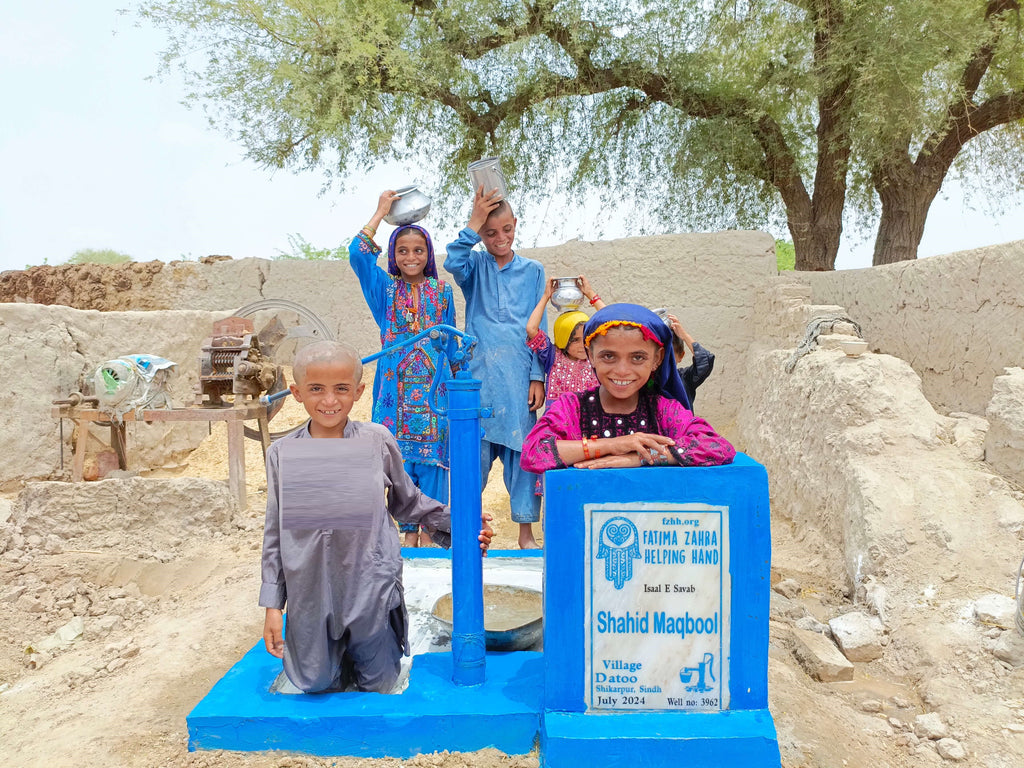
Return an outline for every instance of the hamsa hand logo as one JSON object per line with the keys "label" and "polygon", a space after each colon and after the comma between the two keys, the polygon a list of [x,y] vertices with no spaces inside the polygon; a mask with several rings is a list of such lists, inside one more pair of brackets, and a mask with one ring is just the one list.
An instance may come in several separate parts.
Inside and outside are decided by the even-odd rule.
{"label": "hamsa hand logo", "polygon": [[613,582],[616,589],[621,589],[626,581],[630,580],[633,575],[632,560],[640,558],[639,535],[636,526],[628,519],[621,517],[614,517],[605,522],[599,533],[599,545],[596,557],[605,560],[605,578]]}

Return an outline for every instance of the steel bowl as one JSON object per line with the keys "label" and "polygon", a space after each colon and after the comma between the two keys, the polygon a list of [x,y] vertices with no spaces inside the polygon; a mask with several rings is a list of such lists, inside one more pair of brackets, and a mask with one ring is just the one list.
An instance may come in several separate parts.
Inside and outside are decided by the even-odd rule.
{"label": "steel bowl", "polygon": [[[530,649],[543,637],[543,614],[542,593],[536,590],[518,586],[484,584],[484,614],[485,648],[491,651],[512,651]],[[437,600],[432,609],[433,618],[451,633],[452,627],[452,593],[448,593]]]}
{"label": "steel bowl", "polygon": [[431,199],[416,186],[412,185],[398,189],[395,193],[401,197],[392,203],[391,209],[384,219],[389,224],[398,227],[414,223],[425,217],[431,208]]}

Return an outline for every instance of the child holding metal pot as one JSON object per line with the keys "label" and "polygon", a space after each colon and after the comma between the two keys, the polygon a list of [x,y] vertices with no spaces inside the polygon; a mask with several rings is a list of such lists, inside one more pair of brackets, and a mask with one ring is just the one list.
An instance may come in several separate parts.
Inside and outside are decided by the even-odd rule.
{"label": "child holding metal pot", "polygon": [[[546,400],[552,402],[564,393],[586,391],[599,385],[583,345],[583,328],[589,317],[583,312],[576,310],[565,311],[558,315],[553,324],[553,342],[540,327],[546,307],[557,287],[558,279],[554,277],[548,281],[544,294],[528,320],[526,330],[526,346],[534,352],[542,363],[546,376]],[[599,310],[606,305],[596,293],[585,276],[581,275],[576,278],[577,286],[595,309]]]}
{"label": "child holding metal pot", "polygon": [[694,405],[696,390],[712,373],[715,360],[715,355],[695,341],[682,325],[676,316],[666,313],[667,322],[673,332],[673,347],[677,363],[682,363],[687,349],[691,352],[692,362],[687,366],[680,365],[678,370],[690,403],[691,410],[695,410]]}
{"label": "child holding metal pot", "polygon": [[[349,262],[359,281],[364,298],[379,329],[382,349],[394,345],[438,324],[454,325],[456,321],[452,287],[438,276],[431,239],[426,229],[414,224],[397,227],[389,239],[387,271],[376,264],[381,249],[374,240],[377,228],[400,195],[388,189],[380,195],[375,213],[349,245]],[[443,504],[448,504],[449,495],[447,419],[439,418],[429,405],[429,392],[440,357],[427,337],[412,346],[402,348],[378,359],[373,384],[373,421],[386,427],[396,438],[405,461],[404,469],[423,492]],[[415,524],[403,523],[404,546],[424,546],[430,543],[429,535]],[[438,398],[444,399],[446,392],[443,383],[438,387]]]}
{"label": "child holding metal pot", "polygon": [[[466,331],[479,340],[470,364],[470,373],[481,382],[481,402],[492,409],[492,417],[483,421],[485,434],[481,443],[481,470],[484,484],[495,459],[501,459],[505,486],[509,493],[512,520],[519,524],[518,544],[522,548],[538,547],[531,524],[540,520],[540,498],[534,495],[535,476],[521,468],[520,455],[524,438],[536,421],[535,412],[544,405],[544,372],[539,360],[523,343],[527,321],[545,290],[544,268],[540,263],[517,254],[513,248],[517,220],[511,207],[496,188],[486,193],[482,185],[476,189],[470,220],[455,241],[448,245],[444,268],[451,273],[464,294],[466,302]],[[485,250],[474,250],[480,242]]]}
{"label": "child holding metal pot", "polygon": [[535,473],[572,466],[580,468],[620,468],[658,465],[703,466],[732,463],[736,450],[705,421],[695,417],[686,406],[686,395],[676,367],[671,342],[672,330],[648,308],[630,304],[614,304],[606,306],[587,321],[584,331],[584,344],[601,386],[584,393],[566,393],[551,404],[523,443],[522,468]]}

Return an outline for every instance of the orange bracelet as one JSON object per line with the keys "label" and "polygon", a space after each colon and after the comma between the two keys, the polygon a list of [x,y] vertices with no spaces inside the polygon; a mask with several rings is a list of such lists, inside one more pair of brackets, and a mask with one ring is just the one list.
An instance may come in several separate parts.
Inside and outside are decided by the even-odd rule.
{"label": "orange bracelet", "polygon": [[583,437],[581,441],[585,460],[591,459],[588,443],[588,437]]}

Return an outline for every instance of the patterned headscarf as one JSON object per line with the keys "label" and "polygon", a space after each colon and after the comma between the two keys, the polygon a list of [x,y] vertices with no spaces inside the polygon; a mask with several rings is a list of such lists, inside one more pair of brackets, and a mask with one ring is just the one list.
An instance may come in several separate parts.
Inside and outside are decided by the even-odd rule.
{"label": "patterned headscarf", "polygon": [[672,344],[672,330],[663,320],[650,310],[640,305],[620,303],[608,305],[594,314],[586,324],[584,331],[585,346],[589,349],[594,338],[599,335],[605,335],[609,329],[620,326],[636,328],[641,331],[645,339],[653,341],[665,351],[660,367],[652,374],[651,379],[659,394],[676,400],[691,411],[692,407],[677,369]]}
{"label": "patterned headscarf", "polygon": [[427,261],[424,268],[424,276],[437,279],[438,275],[435,262],[434,250],[430,236],[426,229],[414,224],[400,227],[394,230],[390,237],[388,248],[388,273],[397,277],[401,276],[401,272],[396,262],[395,253],[396,242],[399,236],[410,231],[415,231],[422,235],[425,240],[427,249]]}

